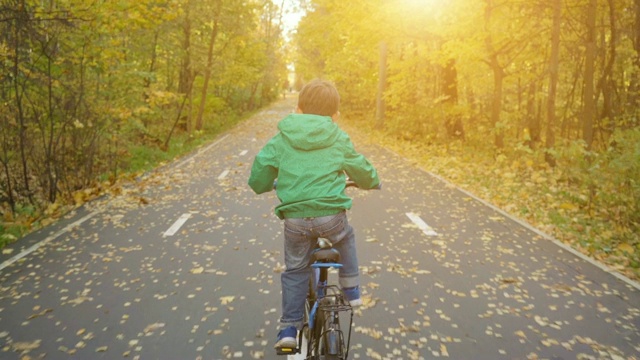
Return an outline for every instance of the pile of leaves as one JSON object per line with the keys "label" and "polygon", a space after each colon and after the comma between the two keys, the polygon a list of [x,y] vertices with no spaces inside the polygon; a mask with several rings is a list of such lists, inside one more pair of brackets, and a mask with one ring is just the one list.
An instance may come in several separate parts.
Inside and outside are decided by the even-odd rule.
{"label": "pile of leaves", "polygon": [[554,152],[557,165],[553,167],[544,162],[544,150],[534,150],[523,144],[514,144],[509,151],[497,152],[489,146],[485,148],[476,143],[456,141],[446,144],[408,139],[383,130],[376,130],[366,124],[358,123],[357,129],[351,124],[340,124],[351,134],[356,133],[363,134],[362,129],[367,129],[365,140],[385,147],[412,161],[418,166],[447,180],[504,210],[508,213],[529,223],[549,235],[632,279],[640,280],[640,174],[640,131],[632,131],[612,138],[609,148],[599,152],[588,152],[580,142],[569,142],[559,145]]}

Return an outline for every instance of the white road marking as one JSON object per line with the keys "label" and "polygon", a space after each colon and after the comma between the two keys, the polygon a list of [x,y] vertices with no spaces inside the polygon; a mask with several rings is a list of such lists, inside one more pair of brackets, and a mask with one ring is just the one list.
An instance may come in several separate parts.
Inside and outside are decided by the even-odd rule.
{"label": "white road marking", "polygon": [[419,229],[423,231],[427,236],[437,236],[438,234],[435,230],[428,225],[417,215],[413,213],[409,212],[410,213],[406,213],[406,215],[413,223],[417,225]]}
{"label": "white road marking", "polygon": [[174,223],[163,235],[165,237],[169,236],[173,236],[186,222],[191,216],[191,214],[190,213],[186,213],[182,215]]}
{"label": "white road marking", "polygon": [[7,260],[0,265],[0,271],[7,267],[25,257],[39,248],[44,245],[57,238],[67,232],[72,230],[74,227],[78,226],[96,215],[101,212],[97,211],[98,212],[93,212],[70,224],[54,234],[35,244],[21,252],[15,256]]}
{"label": "white road marking", "polygon": [[218,180],[222,180],[223,179],[229,174],[229,170],[227,170],[229,169],[225,170],[218,176]]}
{"label": "white road marking", "polygon": [[248,150],[243,150],[239,155],[239,156],[243,156],[247,154],[248,152]]}
{"label": "white road marking", "polygon": [[210,144],[206,147],[200,150],[176,164],[176,168],[179,168],[183,166],[188,163],[192,162],[196,159],[195,158],[208,151],[212,148],[216,146],[224,140],[230,135],[226,134],[214,142]]}

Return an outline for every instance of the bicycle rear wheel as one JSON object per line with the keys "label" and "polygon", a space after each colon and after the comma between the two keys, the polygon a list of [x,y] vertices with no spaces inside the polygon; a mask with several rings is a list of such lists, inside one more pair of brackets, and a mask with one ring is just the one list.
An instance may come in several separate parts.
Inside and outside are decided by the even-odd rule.
{"label": "bicycle rear wheel", "polygon": [[316,286],[317,282],[315,279],[317,274],[312,273],[309,279],[308,286],[308,290],[307,297],[305,303],[305,309],[304,314],[303,323],[308,325],[304,328],[303,335],[308,339],[310,339],[310,333],[311,329],[314,329],[314,324],[309,323],[310,318],[310,314],[315,303],[317,298],[316,291]]}
{"label": "bicycle rear wheel", "polygon": [[331,297],[328,297],[323,299],[318,312],[319,335],[319,339],[318,349],[321,356],[320,359],[329,360],[339,360],[344,359],[344,345],[342,333],[340,329],[339,318],[338,312],[334,310],[335,306],[335,299]]}

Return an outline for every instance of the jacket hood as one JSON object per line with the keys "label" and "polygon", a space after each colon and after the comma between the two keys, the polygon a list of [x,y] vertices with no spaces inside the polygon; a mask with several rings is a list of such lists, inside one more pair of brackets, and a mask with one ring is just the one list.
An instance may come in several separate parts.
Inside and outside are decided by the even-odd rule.
{"label": "jacket hood", "polygon": [[294,148],[309,151],[329,147],[337,141],[340,135],[340,128],[332,121],[331,117],[308,114],[291,114],[278,123],[278,128],[286,142]]}

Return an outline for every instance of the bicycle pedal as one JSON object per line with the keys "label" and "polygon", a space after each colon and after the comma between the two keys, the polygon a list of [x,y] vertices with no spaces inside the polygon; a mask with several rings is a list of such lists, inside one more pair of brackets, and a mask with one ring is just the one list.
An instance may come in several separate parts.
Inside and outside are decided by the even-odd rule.
{"label": "bicycle pedal", "polygon": [[276,351],[277,355],[292,355],[298,353],[297,348],[285,347],[279,347],[281,348],[276,348]]}

